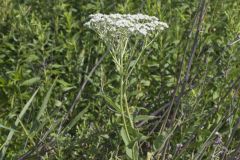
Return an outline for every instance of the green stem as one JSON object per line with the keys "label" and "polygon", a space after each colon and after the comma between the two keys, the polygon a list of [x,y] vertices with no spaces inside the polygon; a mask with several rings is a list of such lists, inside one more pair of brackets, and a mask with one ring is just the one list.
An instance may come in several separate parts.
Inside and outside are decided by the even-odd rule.
{"label": "green stem", "polygon": [[125,102],[126,109],[129,119],[130,123],[132,128],[134,128],[134,126],[131,114],[130,113],[130,112],[127,99],[127,91],[125,90],[124,98]]}
{"label": "green stem", "polygon": [[125,129],[129,142],[131,140],[128,130],[126,121],[125,116],[124,110],[123,99],[123,93],[124,95],[123,91],[124,93],[123,88],[124,88],[123,79],[123,75],[119,75],[121,76],[121,80],[120,93],[120,101],[121,113],[124,125],[124,129]]}
{"label": "green stem", "polygon": [[124,104],[126,108],[128,118],[132,128],[134,128],[133,122],[131,116],[128,104],[127,97],[127,81],[125,77],[124,77],[127,70],[125,72],[124,64],[126,63],[125,60],[126,57],[124,55],[126,54],[126,50],[128,42],[128,39],[126,39],[126,41],[124,45],[124,47],[121,53],[121,60],[122,66],[121,64],[122,69],[121,74],[122,74],[122,78],[123,92],[123,97],[125,104]]}
{"label": "green stem", "polygon": [[[120,50],[120,61],[119,59],[120,64],[120,68],[119,72],[120,76],[120,104],[122,117],[124,125],[124,126],[129,142],[131,139],[128,131],[127,124],[125,116],[124,105],[124,98],[126,94],[126,89],[124,81],[124,55],[126,51],[128,40],[129,39],[127,39],[124,45],[123,50]],[[127,109],[128,111],[128,107],[126,107]]]}

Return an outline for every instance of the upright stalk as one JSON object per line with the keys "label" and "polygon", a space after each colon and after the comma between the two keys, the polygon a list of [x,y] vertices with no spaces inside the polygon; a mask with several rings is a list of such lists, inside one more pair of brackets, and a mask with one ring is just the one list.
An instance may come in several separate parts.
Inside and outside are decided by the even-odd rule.
{"label": "upright stalk", "polygon": [[123,72],[122,73],[123,69],[122,66],[122,62],[121,60],[121,65],[120,69],[121,67],[120,73],[121,71],[120,76],[120,99],[121,115],[123,120],[124,126],[125,131],[127,135],[129,142],[131,139],[128,131],[127,124],[125,116],[124,105],[124,75],[122,74]]}
{"label": "upright stalk", "polygon": [[[116,67],[116,71],[117,71],[120,77],[119,87],[120,89],[120,102],[117,102],[117,105],[113,104],[120,113],[122,118],[123,124],[124,136],[122,135],[127,147],[126,152],[132,159],[139,159],[136,153],[138,149],[134,147],[130,149],[128,145],[132,138],[129,133],[129,129],[134,130],[134,125],[132,115],[128,103],[128,88],[129,78],[132,72],[140,58],[146,48],[151,44],[154,39],[148,43],[147,38],[169,27],[166,23],[160,21],[157,17],[139,14],[134,15],[126,14],[112,14],[108,15],[97,13],[89,16],[90,20],[83,25],[95,31],[111,50],[110,52]],[[139,39],[143,39],[144,44],[143,49],[141,44],[140,48],[140,55],[137,48],[139,46],[138,41]],[[128,45],[129,39],[136,41],[135,46]],[[133,156],[129,155],[129,150],[132,150],[132,155]],[[115,102],[110,99],[112,104]],[[138,143],[137,141],[133,143]],[[131,60],[136,59],[133,61]]]}
{"label": "upright stalk", "polygon": [[120,46],[119,49],[120,57],[119,61],[120,65],[119,71],[120,79],[120,100],[121,114],[123,121],[125,130],[129,141],[131,140],[128,129],[127,124],[125,113],[125,107],[127,112],[127,116],[129,119],[129,121],[132,127],[133,127],[132,123],[131,116],[128,105],[127,100],[127,91],[125,79],[125,70],[124,66],[125,60],[125,55],[127,51],[126,52],[128,42],[128,38],[124,40],[124,43],[122,43],[119,45],[124,44],[124,46]]}

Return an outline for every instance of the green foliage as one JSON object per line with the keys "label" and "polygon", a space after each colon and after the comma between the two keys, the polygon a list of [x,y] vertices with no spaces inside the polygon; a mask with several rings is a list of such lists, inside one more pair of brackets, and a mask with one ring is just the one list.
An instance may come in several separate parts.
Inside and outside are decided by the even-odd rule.
{"label": "green foliage", "polygon": [[[237,39],[240,32],[239,1],[206,0],[203,19],[199,24],[201,13],[201,1],[173,0],[165,0],[161,1],[151,0],[142,1],[138,0],[100,0],[96,1],[90,0],[20,0],[16,1],[0,0],[0,158],[5,159],[17,159],[21,157],[36,159],[119,159],[164,159],[226,159],[235,157],[239,158],[240,129],[239,125],[240,83],[240,69],[239,42],[234,43]],[[169,29],[161,34],[143,53],[138,63],[132,58],[128,65],[135,68],[131,72],[126,92],[129,110],[133,117],[126,116],[134,121],[134,129],[128,126],[123,127],[121,118],[120,101],[119,76],[114,66],[111,56],[107,55],[99,65],[96,64],[107,51],[105,44],[101,42],[96,34],[82,26],[88,19],[88,15],[96,12],[107,13],[141,13],[155,16],[169,24]],[[130,42],[133,50],[139,51],[143,44]],[[126,127],[131,136],[131,141],[126,138]],[[91,75],[91,70],[96,66],[95,72]],[[217,136],[214,132],[219,132],[221,137]],[[88,84],[83,85],[86,80]]]}

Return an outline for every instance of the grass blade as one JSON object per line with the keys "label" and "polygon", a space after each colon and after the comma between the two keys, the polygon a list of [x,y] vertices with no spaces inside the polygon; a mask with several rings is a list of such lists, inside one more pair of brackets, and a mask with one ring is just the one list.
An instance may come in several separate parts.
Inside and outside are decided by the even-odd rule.
{"label": "grass blade", "polygon": [[[18,116],[17,120],[15,122],[15,127],[17,127],[20,122],[20,121],[30,106],[34,98],[38,92],[39,91],[39,87],[34,93],[27,103],[25,105]],[[12,129],[9,133],[7,138],[5,142],[2,147],[2,151],[0,156],[0,160],[3,160],[5,156],[8,146],[10,143],[15,131],[13,130]]]}
{"label": "grass blade", "polygon": [[22,127],[25,133],[28,138],[28,140],[29,138],[31,142],[34,146],[35,144],[35,143],[32,137],[27,129],[20,119],[19,120],[20,124]]}
{"label": "grass blade", "polygon": [[50,97],[52,93],[52,91],[56,83],[57,77],[54,81],[54,82],[48,91],[45,97],[44,98],[43,102],[41,106],[40,111],[39,111],[36,119],[38,120],[36,121],[39,121],[44,112],[44,111],[47,107],[48,102]]}
{"label": "grass blade", "polygon": [[16,131],[14,129],[7,127],[1,124],[0,123],[0,128],[6,129],[11,131],[12,130]]}
{"label": "grass blade", "polygon": [[72,120],[71,121],[67,127],[67,130],[69,130],[82,118],[83,114],[87,112],[88,111],[88,107],[87,107],[84,109],[80,112],[79,112],[77,116],[74,116],[76,117]]}

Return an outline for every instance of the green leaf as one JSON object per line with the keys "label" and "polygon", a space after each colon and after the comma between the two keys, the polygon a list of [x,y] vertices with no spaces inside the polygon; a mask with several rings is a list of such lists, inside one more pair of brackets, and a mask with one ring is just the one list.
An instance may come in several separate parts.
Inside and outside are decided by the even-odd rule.
{"label": "green leaf", "polygon": [[55,100],[55,106],[57,107],[61,107],[62,106],[62,102],[58,100]]}
{"label": "green leaf", "polygon": [[156,118],[156,116],[142,115],[136,115],[138,116],[134,117],[134,122],[145,121],[151,120]]}
{"label": "green leaf", "polygon": [[88,107],[87,107],[84,109],[80,112],[79,112],[77,116],[75,116],[73,120],[71,120],[67,127],[67,130],[70,130],[75,124],[76,126],[76,124],[83,116],[88,110]]}
{"label": "green leaf", "polygon": [[134,143],[131,147],[129,146],[125,146],[126,153],[129,158],[136,160],[138,160],[139,155],[139,151],[138,142],[137,141],[135,142]]}
{"label": "green leaf", "polygon": [[64,92],[67,92],[68,91],[76,88],[76,86],[74,86],[71,84],[65,81],[60,79],[61,80],[57,80],[57,82],[61,84],[61,87]]}
{"label": "green leaf", "polygon": [[129,69],[130,68],[136,65],[137,61],[138,60],[132,60],[129,65]]}
{"label": "green leaf", "polygon": [[52,64],[51,67],[53,68],[60,69],[58,68],[63,68],[64,66],[65,65],[56,64]]}
{"label": "green leaf", "polygon": [[127,146],[125,146],[126,153],[129,158],[133,159],[133,150]]}
{"label": "green leaf", "polygon": [[21,84],[20,86],[30,86],[40,81],[40,77],[36,77],[26,80],[22,83]]}
{"label": "green leaf", "polygon": [[61,79],[60,79],[56,81],[62,85],[62,86],[67,87],[71,86],[71,84]]}
{"label": "green leaf", "polygon": [[145,86],[150,86],[150,81],[148,80],[141,80],[141,83]]}
{"label": "green leaf", "polygon": [[122,127],[120,133],[121,136],[123,140],[125,145],[128,146],[129,144],[129,138],[128,138],[126,130],[125,131],[124,127]]}
{"label": "green leaf", "polygon": [[65,92],[69,91],[76,88],[77,87],[73,86],[71,87],[64,87],[63,90]]}
{"label": "green leaf", "polygon": [[133,146],[132,151],[133,158],[134,160],[138,160],[139,155],[139,151],[138,142],[136,141]]}
{"label": "green leaf", "polygon": [[165,137],[163,135],[159,135],[159,137],[158,135],[154,141],[153,140],[154,149],[157,150],[161,147],[164,141]]}
{"label": "green leaf", "polygon": [[27,59],[26,57],[26,62],[31,63],[29,62],[33,62],[39,60],[39,57],[37,55],[31,54],[32,55],[28,55]]}
{"label": "green leaf", "polygon": [[120,105],[116,104],[118,103],[113,102],[111,98],[105,95],[99,94],[98,95],[98,96],[103,97],[109,104],[111,106],[119,113],[121,113]]}
{"label": "green leaf", "polygon": [[138,141],[146,140],[148,137],[139,132],[140,131],[136,128],[133,128],[129,126],[128,129],[128,131],[132,140],[130,145],[134,145],[135,142]]}
{"label": "green leaf", "polygon": [[216,100],[219,96],[219,94],[216,90],[213,94],[213,100]]}

